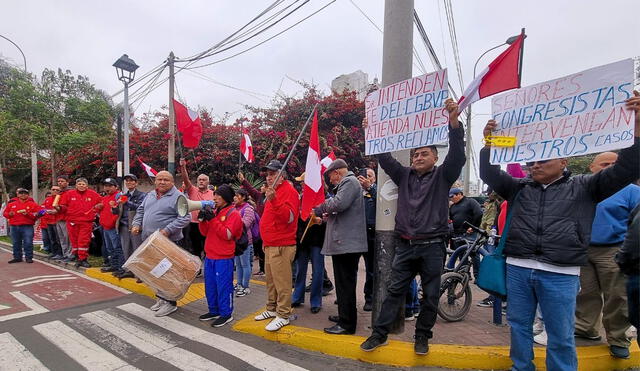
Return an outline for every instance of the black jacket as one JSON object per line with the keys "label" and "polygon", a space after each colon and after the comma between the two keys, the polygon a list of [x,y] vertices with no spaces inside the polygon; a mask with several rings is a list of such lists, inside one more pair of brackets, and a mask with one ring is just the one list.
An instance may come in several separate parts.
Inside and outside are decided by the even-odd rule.
{"label": "black jacket", "polygon": [[377,155],[380,165],[398,187],[398,193],[397,212],[395,218],[395,232],[406,239],[443,237],[448,234],[448,193],[451,186],[457,179],[465,163],[464,144],[464,132],[461,124],[456,130],[449,127],[449,151],[442,165],[436,166],[429,172],[420,176],[410,167],[403,166],[388,153]]}
{"label": "black jacket", "polygon": [[123,194],[128,195],[128,199],[126,203],[120,205],[116,208],[112,208],[112,213],[119,215],[119,226],[129,226],[131,221],[135,215],[137,209],[143,201],[147,194],[147,193],[141,191],[136,188],[131,195],[128,190],[123,192]]}
{"label": "black jacket", "polygon": [[640,204],[634,208],[629,217],[629,224],[624,242],[622,247],[616,255],[615,260],[623,273],[627,275],[636,275],[640,274]]}
{"label": "black jacket", "polygon": [[367,227],[371,227],[371,226],[375,227],[376,221],[376,204],[377,190],[377,186],[375,183],[370,186],[369,190],[363,191],[363,195],[365,203],[365,214]]}
{"label": "black jacket", "polygon": [[[559,180],[551,184],[546,188],[529,178],[521,179],[513,178],[496,165],[490,165],[490,148],[483,148],[480,153],[480,177],[509,203],[509,210],[513,213],[504,251],[506,256],[529,259],[559,266],[571,266],[586,265],[587,259],[586,250],[590,240],[591,229],[597,203],[609,197],[639,177],[639,142],[637,137],[635,143],[632,147],[621,150],[616,164],[593,175],[580,175],[572,177],[567,173]],[[511,202],[519,191],[517,202]]]}
{"label": "black jacket", "polygon": [[462,224],[466,221],[479,228],[482,218],[482,209],[476,200],[468,197],[463,197],[458,203],[451,205],[449,212],[451,221],[452,220],[454,232],[458,233],[464,232],[468,229]]}

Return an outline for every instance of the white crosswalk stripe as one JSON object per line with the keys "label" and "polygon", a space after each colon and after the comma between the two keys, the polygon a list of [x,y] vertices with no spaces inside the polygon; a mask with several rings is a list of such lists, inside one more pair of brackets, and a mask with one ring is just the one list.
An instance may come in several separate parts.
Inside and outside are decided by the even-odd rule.
{"label": "white crosswalk stripe", "polygon": [[234,340],[215,334],[211,333],[168,317],[154,317],[153,312],[137,304],[131,303],[119,306],[118,308],[150,322],[155,323],[163,328],[176,333],[183,337],[190,339],[215,348],[226,353],[233,355],[241,354],[242,360],[259,369],[264,370],[277,371],[283,371],[306,370],[302,368],[290,363],[271,356],[263,352]]}
{"label": "white crosswalk stripe", "polygon": [[45,370],[49,370],[38,360],[21,344],[9,333],[2,333],[0,336],[0,371],[32,370],[34,371]]}

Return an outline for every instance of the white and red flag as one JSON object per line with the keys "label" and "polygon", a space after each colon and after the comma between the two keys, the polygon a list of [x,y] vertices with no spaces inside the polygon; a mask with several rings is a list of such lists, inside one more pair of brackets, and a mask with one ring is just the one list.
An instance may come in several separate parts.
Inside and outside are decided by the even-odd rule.
{"label": "white and red flag", "polygon": [[314,114],[305,169],[305,175],[302,199],[301,216],[302,220],[307,220],[313,207],[317,206],[325,201],[323,182],[321,173],[322,169],[320,161],[320,150],[318,130],[317,110]]}
{"label": "white and red flag", "polygon": [[489,64],[489,66],[478,75],[465,90],[458,102],[459,106],[458,111],[461,112],[472,103],[486,97],[508,90],[521,87],[520,81],[521,77],[522,54],[524,39],[524,28],[523,31],[518,37],[514,43]]}
{"label": "white and red flag", "polygon": [[174,99],[173,103],[176,121],[177,130],[182,134],[184,148],[195,148],[197,147],[202,136],[202,126],[201,121],[197,112],[191,110],[186,106]]}
{"label": "white and red flag", "polygon": [[157,174],[158,172],[151,167],[145,163],[139,158],[138,159],[138,160],[148,176],[152,178],[154,178]]}
{"label": "white and red flag", "polygon": [[320,161],[321,167],[321,174],[325,174],[324,173],[330,164],[335,160],[336,160],[336,157],[333,150],[330,154],[325,157]]}
{"label": "white and red flag", "polygon": [[254,160],[254,156],[252,144],[250,139],[249,134],[247,129],[242,129],[242,134],[243,132],[242,138],[240,144],[240,151],[243,155],[245,158],[247,162],[252,163]]}

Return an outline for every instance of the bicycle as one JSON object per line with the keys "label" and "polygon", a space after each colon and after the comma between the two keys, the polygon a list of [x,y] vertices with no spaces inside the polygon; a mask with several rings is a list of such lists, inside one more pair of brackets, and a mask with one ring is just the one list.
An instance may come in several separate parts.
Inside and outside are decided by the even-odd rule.
{"label": "bicycle", "polygon": [[[484,256],[489,254],[485,247],[490,238],[499,238],[499,236],[492,236],[485,231],[465,221],[465,226],[477,232],[477,237],[470,245],[468,240],[464,238],[454,238],[453,241],[465,243],[451,251],[451,255],[447,262],[445,269],[445,273],[441,276],[440,297],[437,313],[440,317],[449,322],[457,322],[463,320],[468,313],[472,303],[472,293],[469,284],[470,279],[471,259],[478,254]],[[459,263],[455,263],[459,258]]]}

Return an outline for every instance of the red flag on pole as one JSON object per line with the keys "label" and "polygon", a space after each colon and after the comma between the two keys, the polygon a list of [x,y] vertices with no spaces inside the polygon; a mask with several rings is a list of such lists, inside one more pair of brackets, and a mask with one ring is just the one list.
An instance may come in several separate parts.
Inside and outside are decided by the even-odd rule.
{"label": "red flag on pole", "polygon": [[318,131],[317,111],[315,111],[312,124],[310,140],[305,169],[305,175],[302,199],[301,218],[307,221],[313,207],[317,206],[325,201],[323,182],[321,173],[322,169],[320,161],[320,149]]}
{"label": "red flag on pole", "polygon": [[202,125],[198,113],[189,109],[189,108],[174,99],[173,102],[175,114],[177,130],[182,134],[184,147],[189,148],[196,148],[198,145],[202,135]]}
{"label": "red flag on pole", "polygon": [[138,159],[138,160],[145,171],[149,177],[153,178],[157,175],[157,171],[155,170],[145,163],[139,158]]}
{"label": "red flag on pole", "polygon": [[335,160],[336,160],[336,157],[333,150],[332,152],[321,160],[321,174],[325,174],[324,173],[330,164]]}
{"label": "red flag on pole", "polygon": [[243,155],[245,158],[247,162],[251,163],[254,161],[254,157],[252,145],[249,135],[248,130],[246,129],[242,129],[243,131],[243,136],[241,140],[240,147],[240,151]]}
{"label": "red flag on pole", "polygon": [[520,78],[522,59],[522,51],[524,39],[524,32],[522,32],[519,37],[484,70],[474,79],[464,92],[458,103],[459,105],[458,111],[461,112],[472,103],[481,99],[509,89],[520,88]]}

